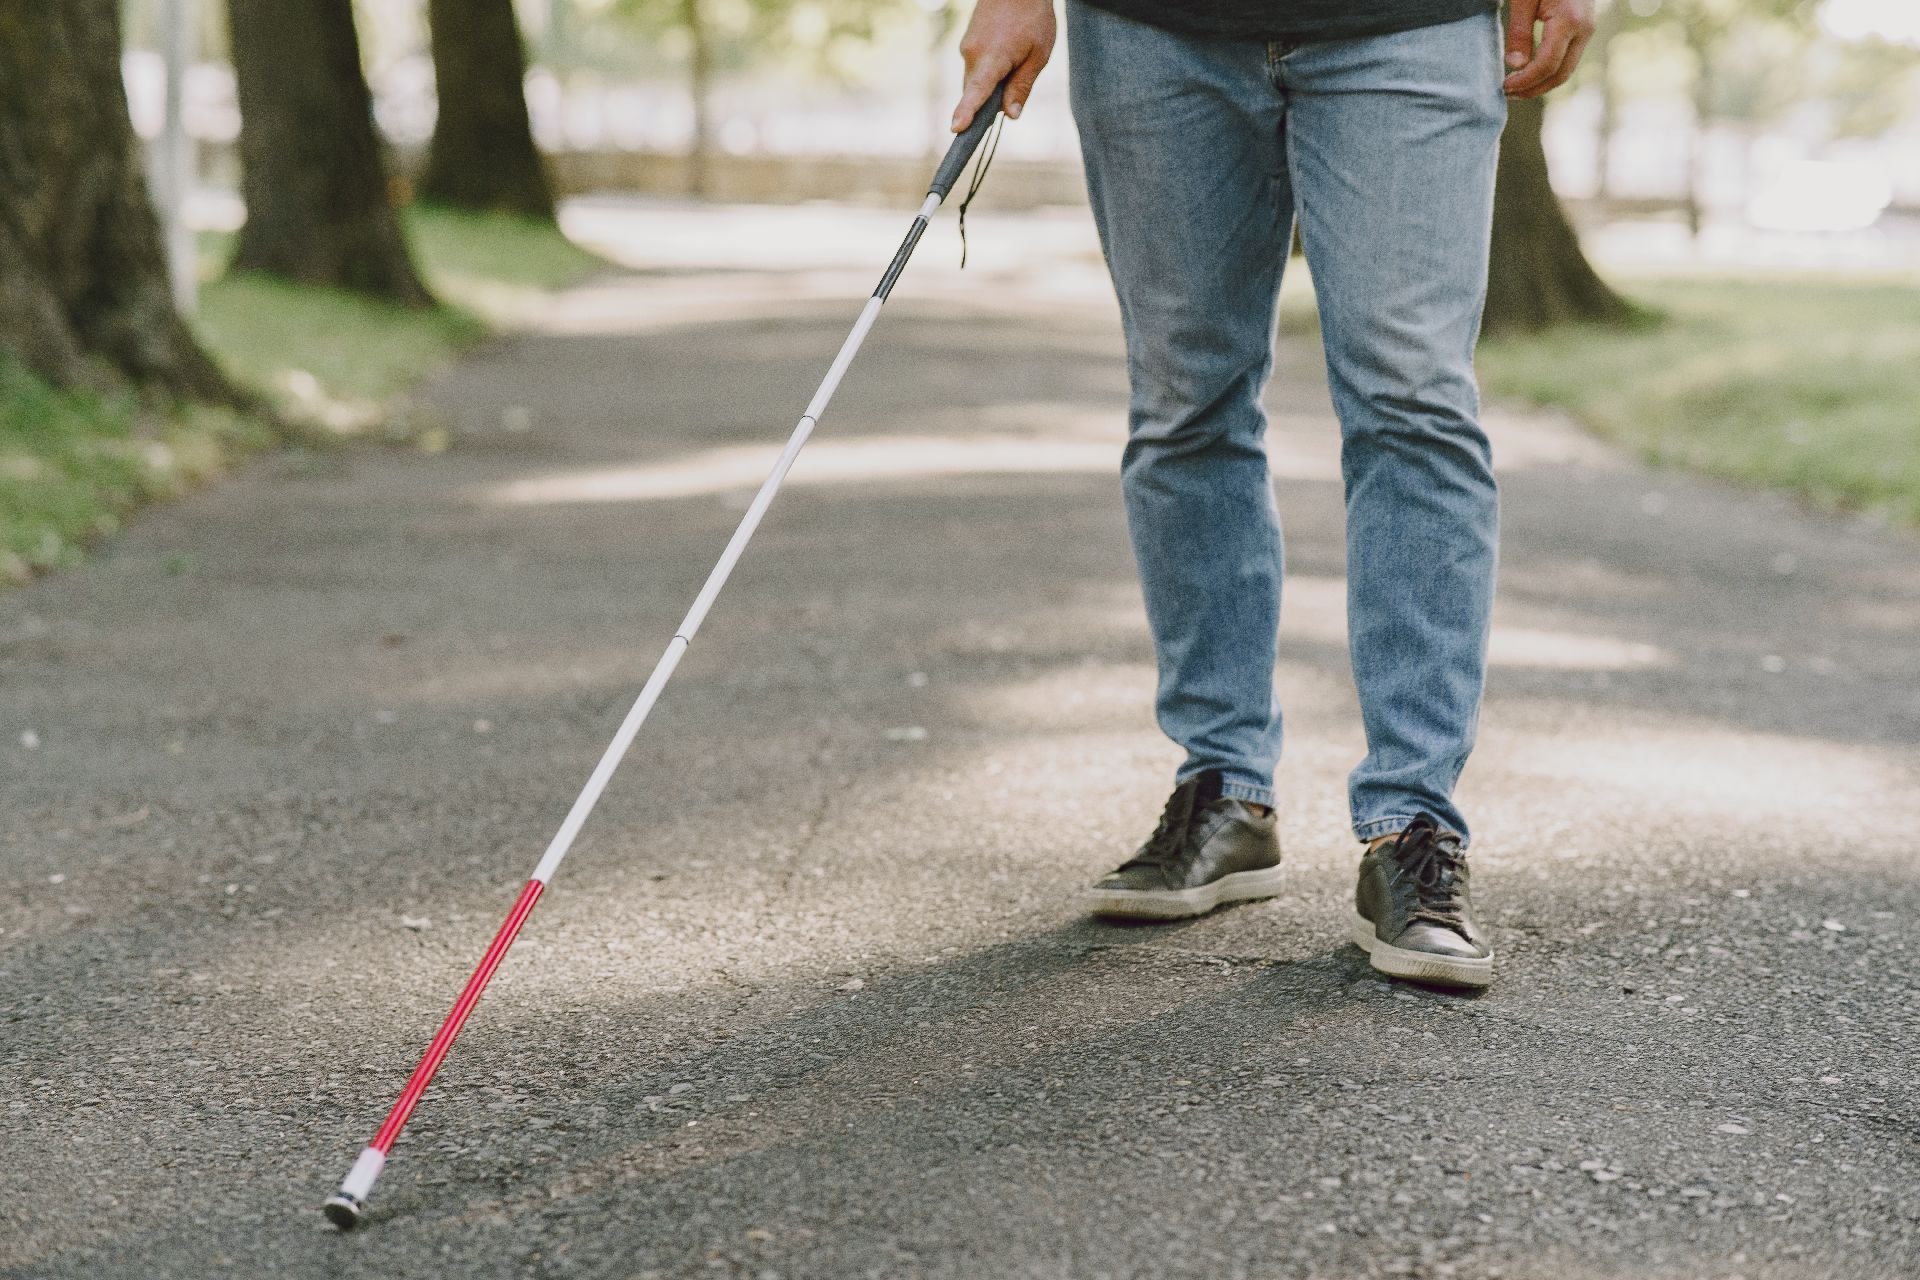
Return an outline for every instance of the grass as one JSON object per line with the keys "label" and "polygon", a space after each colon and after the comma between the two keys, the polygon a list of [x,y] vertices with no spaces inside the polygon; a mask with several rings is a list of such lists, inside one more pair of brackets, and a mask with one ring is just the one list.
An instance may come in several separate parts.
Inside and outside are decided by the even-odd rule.
{"label": "grass", "polygon": [[409,226],[415,249],[441,295],[494,320],[509,318],[529,301],[550,290],[570,284],[606,264],[603,260],[565,238],[550,226],[507,214],[474,214],[418,206],[410,215]]}
{"label": "grass", "polygon": [[1477,361],[1488,394],[1561,409],[1655,465],[1684,467],[1745,484],[1788,490],[1817,508],[1868,514],[1907,526],[1920,526],[1920,281],[1807,276],[1730,279],[1662,278],[1616,280],[1628,295],[1665,313],[1662,324],[1632,329],[1578,327],[1483,342]]}
{"label": "grass", "polygon": [[398,395],[426,374],[446,365],[498,326],[511,323],[548,291],[576,281],[600,265],[601,260],[567,240],[555,228],[508,215],[484,215],[418,207],[408,210],[407,227],[419,269],[445,305],[435,310],[405,309],[347,292],[295,285],[260,275],[232,274],[216,277],[232,251],[232,236],[203,236],[203,272],[210,280],[202,290],[198,326],[205,341],[236,379],[269,395],[284,418],[299,426],[338,435],[379,433],[411,438],[416,432]]}
{"label": "grass", "polygon": [[232,458],[272,443],[275,431],[260,419],[224,411],[199,408],[159,415],[124,397],[57,391],[19,366],[0,357],[0,581],[17,581],[77,562],[85,545],[118,529],[127,512],[149,501],[177,494],[222,471]]}
{"label": "grass", "polygon": [[[567,241],[555,228],[512,217],[414,208],[405,217],[417,264],[446,305],[436,310],[404,309],[341,291],[292,285],[259,275],[222,275],[232,237],[210,234],[201,241],[203,286],[195,326],[208,349],[238,382],[258,392],[302,441],[358,437],[404,440],[429,450],[445,448],[446,432],[414,416],[403,399],[407,388],[520,314],[548,291],[580,279],[600,265],[600,259]],[[77,562],[85,545],[116,530],[128,512],[148,501],[175,495],[218,474],[244,455],[275,442],[282,434],[261,420],[196,407],[161,413],[128,398],[56,391],[23,369],[0,359],[0,582]]]}

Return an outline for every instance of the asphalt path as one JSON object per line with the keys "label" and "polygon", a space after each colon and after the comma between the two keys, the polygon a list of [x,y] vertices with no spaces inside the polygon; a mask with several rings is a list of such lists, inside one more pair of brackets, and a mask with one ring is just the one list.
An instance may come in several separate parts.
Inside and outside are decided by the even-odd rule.
{"label": "asphalt path", "polygon": [[1362,749],[1344,647],[1337,441],[1313,337],[1283,332],[1272,447],[1290,565],[1278,678],[1291,720],[1279,811],[1291,882],[1282,897],[1176,927],[1118,928],[1085,920],[1074,895],[1152,828],[1176,757],[1151,724],[1151,662],[1115,479],[1125,393],[1116,316],[1078,219],[980,219],[964,275],[945,227],[923,248],[761,534],[394,1155],[363,1232],[336,1235],[317,1209],[376,1125],[660,651],[886,259],[906,219],[840,210],[701,210],[576,208],[574,225],[639,267],[588,284],[428,388],[454,448],[277,454],[216,489],[144,516],[86,566],[0,598],[0,1274],[25,1277],[1893,1277],[1920,1274],[1920,541],[1626,462],[1555,419],[1494,409],[1506,536],[1490,696],[1463,796],[1476,822],[1476,889],[1500,959],[1493,990],[1472,998],[1379,981],[1344,936],[1355,861],[1342,780]]}

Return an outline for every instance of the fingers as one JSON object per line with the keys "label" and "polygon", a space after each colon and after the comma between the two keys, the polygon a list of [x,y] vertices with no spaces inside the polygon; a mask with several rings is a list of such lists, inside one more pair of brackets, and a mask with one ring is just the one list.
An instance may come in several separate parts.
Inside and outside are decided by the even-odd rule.
{"label": "fingers", "polygon": [[1540,43],[1531,61],[1506,79],[1503,87],[1510,97],[1528,98],[1541,96],[1570,77],[1577,58],[1573,52],[1575,39],[1579,38],[1563,24],[1550,21],[1543,30]]}
{"label": "fingers", "polygon": [[[1007,75],[1002,62],[982,60],[969,70],[951,126],[956,133],[966,129],[995,86],[1006,79],[1002,108],[1009,119],[1019,119],[1026,103],[1048,58],[1044,51],[1032,51]],[[997,75],[987,70],[991,67],[1003,67]]]}
{"label": "fingers", "polygon": [[1540,0],[1511,0],[1507,27],[1505,64],[1509,70],[1518,70],[1530,61],[1534,52],[1534,27]]}
{"label": "fingers", "polygon": [[1037,52],[1028,56],[1013,72],[1008,82],[1004,98],[1004,113],[1011,119],[1019,119],[1028,98],[1047,59],[1046,54]]}
{"label": "fingers", "polygon": [[1586,46],[1593,36],[1590,31],[1582,34],[1577,34],[1569,47],[1567,55],[1556,78],[1544,86],[1541,92],[1546,92],[1561,85],[1573,75],[1579,64]]}
{"label": "fingers", "polygon": [[[1580,53],[1593,33],[1591,18],[1556,14],[1545,19],[1540,40],[1530,60],[1506,78],[1503,87],[1510,96],[1524,98],[1537,97],[1565,82],[1578,64]],[[1516,0],[1516,8],[1526,0]]]}
{"label": "fingers", "polygon": [[[951,128],[955,133],[964,132],[993,90],[1013,67],[1004,54],[984,54],[968,58],[968,68],[957,107],[952,118]],[[1030,78],[1027,85],[1030,90],[1032,82]]]}
{"label": "fingers", "polygon": [[1002,108],[1010,119],[1020,117],[1037,77],[1048,62],[1057,31],[1052,0],[979,0],[959,48],[966,68],[962,92],[951,122],[954,132],[967,130],[996,85],[1008,81]]}

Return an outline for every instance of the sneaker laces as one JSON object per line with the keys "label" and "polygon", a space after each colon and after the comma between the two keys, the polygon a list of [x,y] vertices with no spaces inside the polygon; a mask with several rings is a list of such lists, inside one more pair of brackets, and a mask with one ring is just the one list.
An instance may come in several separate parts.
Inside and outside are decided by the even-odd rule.
{"label": "sneaker laces", "polygon": [[1200,794],[1207,781],[1204,774],[1176,787],[1164,809],[1156,829],[1139,851],[1121,869],[1136,866],[1163,866],[1183,850],[1188,833],[1198,817],[1204,803]]}
{"label": "sneaker laces", "polygon": [[1457,836],[1439,829],[1429,815],[1422,814],[1407,828],[1391,848],[1389,854],[1415,888],[1417,904],[1408,920],[1423,920],[1455,931],[1466,937],[1467,929],[1465,896],[1466,859]]}

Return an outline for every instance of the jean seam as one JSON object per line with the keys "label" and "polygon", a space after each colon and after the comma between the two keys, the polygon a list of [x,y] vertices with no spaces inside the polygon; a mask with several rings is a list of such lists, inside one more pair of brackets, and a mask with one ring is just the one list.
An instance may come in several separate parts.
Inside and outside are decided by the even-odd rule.
{"label": "jean seam", "polygon": [[[1254,782],[1246,782],[1222,778],[1221,795],[1270,806],[1273,804],[1273,788]],[[1176,787],[1190,781],[1206,770],[1202,769],[1190,774],[1176,775]]]}

